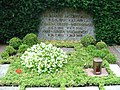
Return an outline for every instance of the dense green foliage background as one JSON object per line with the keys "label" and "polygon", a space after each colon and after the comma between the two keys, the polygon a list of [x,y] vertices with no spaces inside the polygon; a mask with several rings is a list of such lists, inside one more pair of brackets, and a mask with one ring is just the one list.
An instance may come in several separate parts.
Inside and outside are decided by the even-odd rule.
{"label": "dense green foliage background", "polygon": [[95,29],[96,34],[96,38],[97,40],[101,40],[101,39],[107,43],[109,43],[109,44],[117,42],[119,44],[120,42],[117,41],[120,41],[118,37],[120,37],[120,17],[119,19],[120,13],[120,8],[119,0],[1,0],[0,3],[0,42],[2,42],[4,43],[14,36],[17,36],[21,38],[27,34],[32,32],[37,33],[39,26],[38,28],[40,21],[40,16],[42,12],[48,9],[54,9],[58,10],[66,7],[71,8],[79,9],[83,9],[88,11],[92,13],[94,17],[94,21],[96,30]]}

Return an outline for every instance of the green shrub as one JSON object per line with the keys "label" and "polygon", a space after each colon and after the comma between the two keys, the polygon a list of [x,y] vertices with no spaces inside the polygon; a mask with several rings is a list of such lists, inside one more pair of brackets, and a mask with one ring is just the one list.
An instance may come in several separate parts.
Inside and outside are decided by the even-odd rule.
{"label": "green shrub", "polygon": [[99,42],[97,42],[96,47],[99,49],[107,48],[107,46],[105,42],[101,41]]}
{"label": "green shrub", "polygon": [[100,50],[106,54],[106,55],[110,53],[110,51],[108,49],[104,48],[105,49]]}
{"label": "green shrub", "polygon": [[106,53],[101,50],[95,50],[92,52],[92,56],[97,57],[104,58],[106,55]]}
{"label": "green shrub", "polygon": [[10,38],[9,45],[16,49],[18,49],[18,47],[22,44],[22,40],[17,37],[13,37],[11,40]]}
{"label": "green shrub", "polygon": [[36,35],[32,33],[28,34],[23,38],[23,43],[29,46],[31,46],[38,43],[38,39]]}
{"label": "green shrub", "polygon": [[5,51],[1,53],[1,57],[4,59],[7,59],[9,56],[8,52]]}
{"label": "green shrub", "polygon": [[17,51],[11,46],[6,46],[6,47],[5,51],[8,52],[9,55],[11,55],[15,53]]}
{"label": "green shrub", "polygon": [[88,45],[86,49],[88,50],[86,51],[91,51],[89,52],[96,50],[96,46],[92,45]]}
{"label": "green shrub", "polygon": [[29,49],[29,46],[25,44],[23,44],[19,46],[18,52],[20,53],[24,53],[27,49],[28,47]]}
{"label": "green shrub", "polygon": [[83,45],[83,46],[87,47],[85,46],[91,45],[95,45],[96,44],[96,40],[93,36],[87,35],[81,38],[81,42]]}
{"label": "green shrub", "polygon": [[117,59],[115,55],[110,53],[110,54],[107,55],[103,58],[106,60],[110,63],[114,64],[114,62],[115,64]]}

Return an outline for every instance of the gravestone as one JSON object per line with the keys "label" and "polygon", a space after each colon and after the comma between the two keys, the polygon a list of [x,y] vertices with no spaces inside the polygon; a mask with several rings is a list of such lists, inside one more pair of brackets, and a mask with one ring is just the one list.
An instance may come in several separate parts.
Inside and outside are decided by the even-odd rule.
{"label": "gravestone", "polygon": [[54,40],[80,40],[80,38],[84,36],[89,34],[90,35],[94,36],[94,29],[96,28],[94,28],[92,16],[86,12],[81,10],[65,9],[64,10],[54,11],[56,10],[45,11],[41,16],[41,21],[39,29],[38,37],[41,39]]}

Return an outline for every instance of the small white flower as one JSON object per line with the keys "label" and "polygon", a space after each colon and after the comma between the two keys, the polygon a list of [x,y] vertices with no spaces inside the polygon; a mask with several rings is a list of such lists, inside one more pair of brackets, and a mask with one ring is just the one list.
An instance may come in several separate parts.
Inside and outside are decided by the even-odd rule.
{"label": "small white flower", "polygon": [[37,70],[38,70],[38,73],[46,72],[51,73],[49,72],[53,72],[54,69],[56,69],[57,72],[59,70],[57,69],[56,68],[56,67],[60,67],[61,68],[65,62],[66,64],[67,62],[67,58],[68,56],[59,48],[55,47],[51,44],[45,45],[47,44],[41,43],[42,44],[33,45],[30,49],[29,47],[20,58],[22,61],[22,65],[24,65],[29,68],[33,67],[37,67],[32,69]]}

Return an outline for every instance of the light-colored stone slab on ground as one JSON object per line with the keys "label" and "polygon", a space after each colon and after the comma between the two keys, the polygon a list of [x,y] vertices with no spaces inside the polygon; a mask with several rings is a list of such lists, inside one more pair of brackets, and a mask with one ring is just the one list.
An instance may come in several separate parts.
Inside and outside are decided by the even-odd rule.
{"label": "light-colored stone slab on ground", "polygon": [[110,69],[114,72],[112,73],[116,74],[117,77],[120,77],[120,67],[116,64],[110,64]]}
{"label": "light-colored stone slab on ground", "polygon": [[97,87],[73,87],[69,88],[66,88],[66,90],[99,90],[99,88]]}
{"label": "light-colored stone slab on ground", "polygon": [[[97,87],[69,87],[71,88],[66,88],[66,90],[99,90],[99,88]],[[34,87],[32,88],[26,88],[26,90],[60,90],[60,88],[56,88],[44,87]]]}
{"label": "light-colored stone slab on ground", "polygon": [[60,88],[56,88],[46,87],[30,87],[32,88],[27,88],[24,90],[60,90]]}
{"label": "light-colored stone slab on ground", "polygon": [[0,64],[0,80],[4,75],[5,77],[5,73],[6,74],[8,69],[10,65],[11,64],[2,64],[4,65]]}
{"label": "light-colored stone slab on ground", "polygon": [[116,46],[116,51],[117,49],[120,54],[120,46],[118,49]]}
{"label": "light-colored stone slab on ground", "polygon": [[120,90],[120,85],[118,86],[119,85],[116,85],[112,86],[104,86],[105,88],[105,90]]}
{"label": "light-colored stone slab on ground", "polygon": [[91,68],[85,69],[86,73],[87,71],[88,76],[108,76],[108,74],[105,68],[102,68],[102,71],[100,75],[96,75],[93,73],[93,69]]}
{"label": "light-colored stone slab on ground", "polygon": [[13,86],[9,87],[5,86],[6,87],[0,87],[0,90],[19,90],[19,87],[11,87]]}

